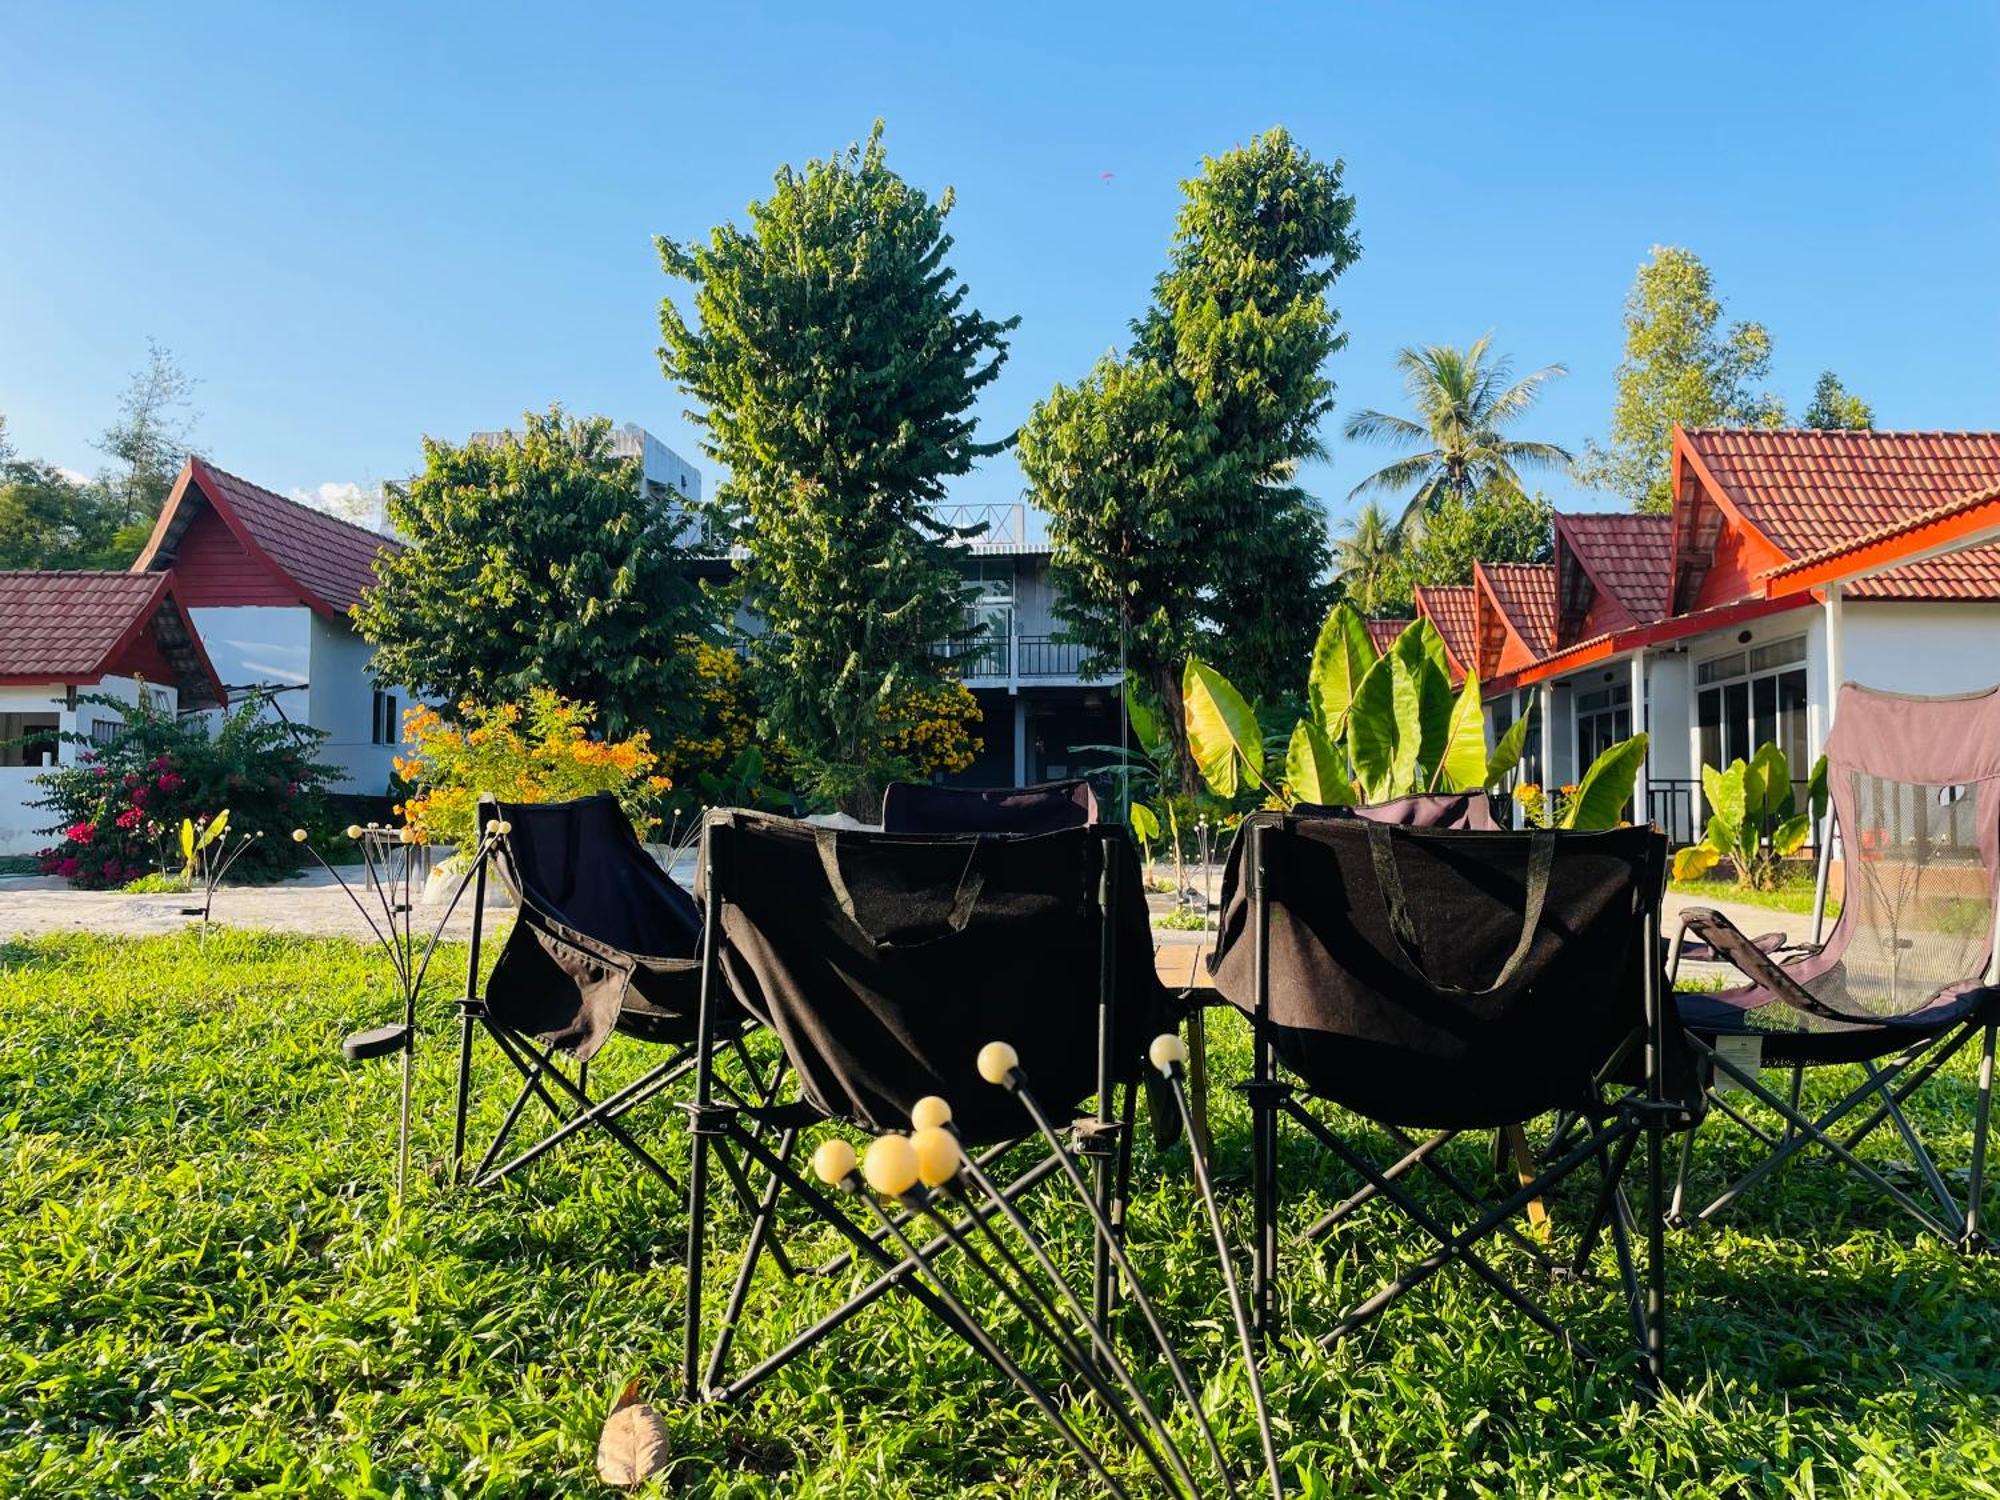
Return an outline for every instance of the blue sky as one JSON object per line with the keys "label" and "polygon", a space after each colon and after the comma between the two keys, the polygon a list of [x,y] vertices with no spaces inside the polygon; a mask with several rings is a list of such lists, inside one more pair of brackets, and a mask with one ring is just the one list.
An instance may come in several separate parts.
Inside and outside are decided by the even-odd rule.
{"label": "blue sky", "polygon": [[[891,164],[925,188],[957,187],[955,264],[989,315],[1022,315],[1010,363],[979,409],[993,436],[1123,338],[1163,257],[1183,179],[1212,153],[1281,122],[1318,155],[1345,158],[1364,255],[1334,291],[1352,342],[1331,364],[1341,410],[1398,403],[1394,349],[1492,333],[1520,367],[1568,363],[1525,433],[1577,448],[1607,427],[1624,291],[1653,243],[1687,244],[1710,262],[1732,315],[1765,321],[1775,342],[1773,384],[1797,412],[1820,368],[1833,367],[1894,427],[2000,427],[2000,99],[1992,85],[2000,6],[1759,5],[886,6],[104,6],[0,1],[0,405],[22,450],[82,470],[149,335],[200,376],[198,445],[222,465],[282,491],[398,477],[415,467],[422,433],[457,438],[551,401],[640,423],[700,463],[684,400],[658,373],[656,233],[690,237],[740,213],[782,163],[827,154],[886,118]],[[1382,457],[1339,441],[1306,478],[1338,521],[1350,486]],[[1003,457],[958,483],[964,500],[1016,499],[1019,471]],[[1611,504],[1559,477],[1548,490],[1567,505]]]}

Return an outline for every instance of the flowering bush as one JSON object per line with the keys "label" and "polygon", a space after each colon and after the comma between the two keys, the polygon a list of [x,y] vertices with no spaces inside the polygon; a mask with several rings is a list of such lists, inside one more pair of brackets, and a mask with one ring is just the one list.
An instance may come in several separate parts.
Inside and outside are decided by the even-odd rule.
{"label": "flowering bush", "polygon": [[926,779],[936,774],[954,774],[968,769],[983,746],[983,740],[972,732],[984,719],[974,694],[960,681],[950,680],[931,690],[914,690],[881,711],[884,717],[898,720],[901,728],[884,743],[888,754],[908,763],[917,776]]}
{"label": "flowering bush", "polygon": [[111,742],[99,744],[73,732],[63,738],[83,748],[75,764],[58,767],[34,779],[47,793],[35,805],[54,815],[47,831],[59,840],[39,856],[40,870],[88,888],[116,887],[152,874],[180,869],[179,830],[185,819],[201,830],[227,807],[233,826],[244,833],[266,832],[231,872],[237,878],[255,881],[281,878],[301,867],[305,853],[284,836],[293,827],[325,820],[323,786],[337,771],[314,760],[323,733],[263,718],[254,703],[229,714],[211,738],[202,720],[181,718],[147,704],[96,695],[83,700],[116,709],[122,720]]}
{"label": "flowering bush", "polygon": [[402,805],[403,816],[416,842],[466,846],[474,837],[478,798],[484,793],[511,802],[563,801],[602,792],[614,794],[642,836],[658,821],[659,802],[672,785],[643,732],[621,741],[593,740],[588,733],[597,713],[592,706],[568,700],[546,689],[535,689],[525,703],[486,708],[470,703],[459,704],[456,724],[424,706],[405,713],[404,736],[416,749],[394,763],[398,775],[417,789]]}
{"label": "flowering bush", "polygon": [[1563,820],[1580,787],[1572,782],[1550,790],[1535,783],[1525,783],[1515,788],[1514,799],[1521,808],[1525,820],[1530,826],[1540,828],[1557,828],[1563,826]]}

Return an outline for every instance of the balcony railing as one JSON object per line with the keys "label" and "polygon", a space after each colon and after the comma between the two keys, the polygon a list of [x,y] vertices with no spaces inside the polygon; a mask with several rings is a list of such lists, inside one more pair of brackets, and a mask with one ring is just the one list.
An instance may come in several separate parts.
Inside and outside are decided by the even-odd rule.
{"label": "balcony railing", "polygon": [[955,665],[962,679],[999,679],[1013,681],[1041,681],[1077,678],[1088,652],[1084,646],[1048,635],[993,636],[995,635],[959,635],[933,644],[933,654]]}

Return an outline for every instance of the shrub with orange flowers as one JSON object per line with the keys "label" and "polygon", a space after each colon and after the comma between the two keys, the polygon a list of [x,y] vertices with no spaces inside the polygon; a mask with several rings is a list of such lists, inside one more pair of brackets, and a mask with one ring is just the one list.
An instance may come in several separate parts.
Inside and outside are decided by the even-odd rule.
{"label": "shrub with orange flowers", "polygon": [[972,731],[984,720],[975,696],[961,681],[949,680],[933,689],[913,690],[882,710],[883,717],[896,719],[902,727],[884,743],[888,754],[910,765],[918,775],[954,774],[968,769],[983,746],[983,740]]}
{"label": "shrub with orange flowers", "polygon": [[616,742],[590,737],[596,708],[535,688],[525,702],[488,707],[461,702],[454,723],[426,706],[405,712],[405,738],[415,749],[395,762],[397,774],[415,789],[402,805],[403,816],[416,842],[467,847],[474,835],[478,797],[486,793],[511,802],[562,801],[602,792],[615,795],[643,838],[659,821],[658,808],[672,785],[644,732]]}

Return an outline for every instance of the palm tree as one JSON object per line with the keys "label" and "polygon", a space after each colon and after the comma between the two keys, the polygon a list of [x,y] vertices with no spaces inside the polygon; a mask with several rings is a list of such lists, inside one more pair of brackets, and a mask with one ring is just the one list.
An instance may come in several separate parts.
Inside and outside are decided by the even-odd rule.
{"label": "palm tree", "polygon": [[1344,423],[1344,435],[1351,440],[1426,447],[1380,469],[1353,488],[1352,497],[1370,490],[1412,494],[1396,524],[1399,531],[1436,509],[1448,494],[1466,498],[1490,483],[1523,490],[1519,469],[1555,469],[1571,463],[1571,454],[1557,445],[1504,438],[1500,430],[1527,412],[1546,381],[1567,373],[1561,364],[1546,366],[1509,385],[1511,362],[1502,356],[1488,360],[1490,334],[1463,351],[1447,346],[1401,349],[1396,358],[1418,421],[1374,410],[1357,411]]}
{"label": "palm tree", "polygon": [[1400,560],[1400,539],[1383,508],[1371,499],[1345,526],[1335,548],[1335,571],[1348,596],[1365,615],[1373,615],[1392,586]]}

